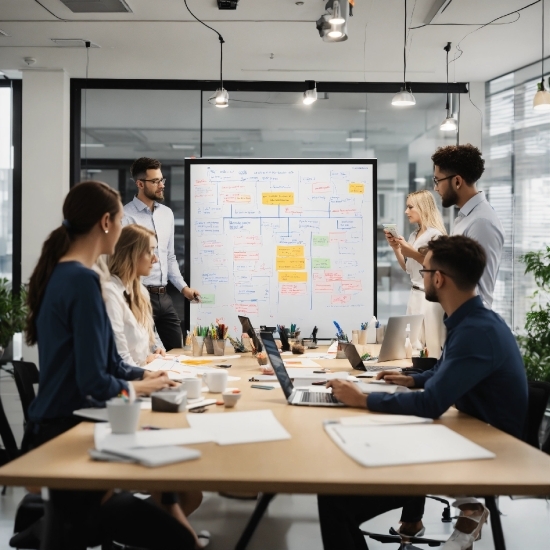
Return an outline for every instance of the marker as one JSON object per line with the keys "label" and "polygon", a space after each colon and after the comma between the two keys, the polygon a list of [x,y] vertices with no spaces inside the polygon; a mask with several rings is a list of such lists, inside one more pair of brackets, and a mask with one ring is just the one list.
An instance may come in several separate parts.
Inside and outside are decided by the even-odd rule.
{"label": "marker", "polygon": [[251,387],[252,388],[267,390],[272,390],[275,388],[271,386],[259,385],[252,384]]}

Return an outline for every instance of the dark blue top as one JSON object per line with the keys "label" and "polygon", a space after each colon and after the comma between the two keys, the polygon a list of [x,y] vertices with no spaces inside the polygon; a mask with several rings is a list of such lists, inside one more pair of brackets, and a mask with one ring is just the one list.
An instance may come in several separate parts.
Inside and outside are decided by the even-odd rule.
{"label": "dark blue top", "polygon": [[424,388],[423,392],[389,394],[379,393],[370,394],[367,399],[368,408],[373,411],[414,415],[431,418],[438,418],[453,404],[460,410],[516,437],[521,438],[527,413],[528,389],[524,365],[515,339],[507,325],[499,315],[485,308],[480,297],[475,297],[466,302],[444,321],[447,328],[447,337],[441,358],[431,370],[414,375],[415,387]]}
{"label": "dark blue top", "polygon": [[102,297],[98,274],[78,262],[63,262],[56,266],[47,284],[36,322],[40,370],[38,395],[29,408],[29,418],[34,421],[72,416],[73,410],[100,405],[105,401],[117,395],[124,389],[128,389],[127,380],[142,379],[144,369],[128,366],[118,355],[111,326]]}

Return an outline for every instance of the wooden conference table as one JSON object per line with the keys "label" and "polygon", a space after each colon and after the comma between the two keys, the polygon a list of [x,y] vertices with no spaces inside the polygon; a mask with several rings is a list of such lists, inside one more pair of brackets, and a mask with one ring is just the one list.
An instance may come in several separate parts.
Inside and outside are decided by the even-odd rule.
{"label": "wooden conference table", "polygon": [[[424,495],[429,494],[462,495],[550,495],[550,456],[480,421],[451,409],[437,421],[496,454],[496,459],[431,464],[368,468],[362,467],[342,452],[329,438],[323,428],[323,420],[358,414],[375,414],[350,408],[301,407],[288,405],[280,388],[269,391],[251,388],[250,378],[260,373],[257,361],[248,353],[233,361],[228,373],[241,379],[228,385],[242,390],[242,397],[234,409],[226,409],[222,406],[209,406],[205,414],[224,413],[235,411],[270,409],[291,436],[289,440],[226,446],[209,443],[189,446],[201,450],[202,457],[198,460],[149,469],[139,465],[93,462],[86,453],[93,445],[94,424],[84,422],[41,447],[0,468],[0,485],[17,486],[42,486],[54,489],[103,489],[116,488],[153,491],[201,490],[205,491],[283,493],[391,495],[396,494]],[[142,411],[142,423],[168,428],[188,427],[186,415]],[[330,370],[351,370],[347,360],[314,360]],[[409,361],[387,362],[387,365],[408,366]],[[377,353],[379,346],[372,346],[371,353]],[[504,548],[504,541],[495,547]]]}

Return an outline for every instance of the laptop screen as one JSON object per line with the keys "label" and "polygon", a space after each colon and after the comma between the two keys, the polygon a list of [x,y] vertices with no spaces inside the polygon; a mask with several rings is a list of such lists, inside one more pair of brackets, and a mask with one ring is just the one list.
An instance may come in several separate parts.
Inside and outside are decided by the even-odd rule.
{"label": "laptop screen", "polygon": [[341,344],[344,348],[344,352],[353,369],[358,370],[365,370],[365,367],[361,358],[355,346],[355,345],[351,344]]}
{"label": "laptop screen", "polygon": [[252,340],[253,345],[257,352],[263,351],[262,345],[259,340],[254,329],[253,328],[249,318],[244,316],[239,315],[238,318],[241,323],[242,327],[242,332],[247,334]]}
{"label": "laptop screen", "polygon": [[270,362],[273,369],[282,388],[286,398],[288,399],[293,390],[293,384],[287,372],[282,359],[273,338],[273,334],[269,332],[261,332],[260,337],[263,343]]}

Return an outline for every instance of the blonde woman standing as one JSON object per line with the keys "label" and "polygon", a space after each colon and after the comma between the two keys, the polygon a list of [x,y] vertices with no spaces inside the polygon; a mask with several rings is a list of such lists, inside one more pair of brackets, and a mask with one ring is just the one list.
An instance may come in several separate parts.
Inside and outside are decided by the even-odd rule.
{"label": "blonde woman standing", "polygon": [[149,294],[141,282],[141,277],[148,275],[157,259],[154,252],[157,243],[154,233],[148,229],[137,225],[131,225],[123,228],[114,253],[108,260],[110,276],[103,284],[103,291],[107,311],[112,325],[118,352],[126,363],[137,366],[143,366],[150,362],[160,354],[165,354],[162,344],[154,331],[154,327]]}
{"label": "blonde woman standing", "polygon": [[430,240],[446,234],[444,224],[431,193],[425,189],[408,194],[405,213],[410,222],[418,225],[417,229],[411,233],[407,242],[403,237],[396,238],[386,231],[385,236],[393,250],[401,268],[409,274],[412,286],[407,307],[407,315],[424,314],[424,322],[422,339],[428,349],[430,357],[439,358],[446,336],[446,331],[443,322],[444,313],[439,303],[429,302],[425,299],[423,278],[420,272],[424,256],[421,251],[427,245]]}

